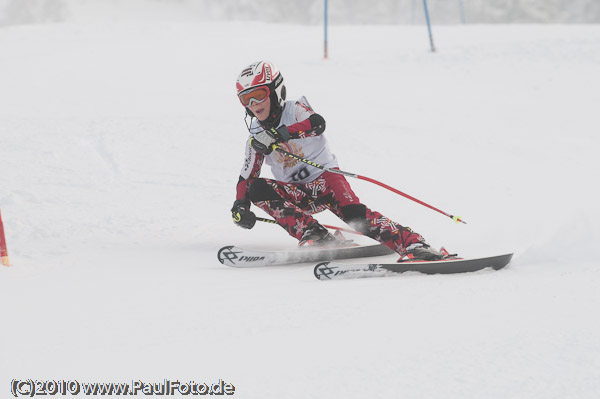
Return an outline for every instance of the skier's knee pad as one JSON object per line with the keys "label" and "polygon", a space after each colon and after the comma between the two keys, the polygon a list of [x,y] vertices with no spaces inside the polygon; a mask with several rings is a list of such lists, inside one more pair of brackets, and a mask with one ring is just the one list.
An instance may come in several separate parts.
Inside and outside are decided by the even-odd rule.
{"label": "skier's knee pad", "polygon": [[265,179],[258,178],[251,184],[248,190],[248,198],[253,202],[272,200],[281,199],[281,198],[273,188],[269,185]]}
{"label": "skier's knee pad", "polygon": [[344,221],[357,230],[362,233],[366,233],[368,231],[369,223],[366,218],[366,206],[362,204],[350,204],[340,208],[342,215]]}

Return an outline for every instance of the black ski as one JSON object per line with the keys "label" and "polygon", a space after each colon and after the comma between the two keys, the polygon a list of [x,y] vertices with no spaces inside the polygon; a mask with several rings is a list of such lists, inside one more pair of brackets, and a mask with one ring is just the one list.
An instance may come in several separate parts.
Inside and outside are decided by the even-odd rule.
{"label": "black ski", "polygon": [[344,264],[332,262],[323,262],[316,265],[314,269],[314,274],[317,279],[322,280],[327,280],[349,278],[379,277],[396,275],[407,272],[418,272],[426,274],[448,274],[472,272],[484,269],[488,267],[498,270],[506,266],[510,261],[513,255],[512,253],[497,256],[469,259],[449,259],[437,261],[406,261],[398,263],[384,264]]}
{"label": "black ski", "polygon": [[281,265],[346,259],[377,256],[393,254],[395,252],[383,245],[377,243],[377,245],[314,249],[308,248],[290,251],[270,251],[248,250],[234,246],[228,246],[221,248],[218,252],[218,258],[221,263],[228,266],[243,268],[276,265]]}

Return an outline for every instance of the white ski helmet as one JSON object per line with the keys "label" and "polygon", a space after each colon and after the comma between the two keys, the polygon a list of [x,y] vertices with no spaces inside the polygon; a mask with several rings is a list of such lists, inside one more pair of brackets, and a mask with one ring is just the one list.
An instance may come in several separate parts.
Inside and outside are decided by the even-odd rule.
{"label": "white ski helmet", "polygon": [[[250,114],[248,107],[252,101],[263,101],[266,96],[270,96],[271,102],[271,106],[270,115],[279,115],[285,103],[286,91],[282,74],[279,71],[273,64],[267,61],[259,61],[251,64],[242,71],[237,79],[236,85],[238,97],[243,105]],[[266,89],[252,95],[248,94],[262,88]]]}

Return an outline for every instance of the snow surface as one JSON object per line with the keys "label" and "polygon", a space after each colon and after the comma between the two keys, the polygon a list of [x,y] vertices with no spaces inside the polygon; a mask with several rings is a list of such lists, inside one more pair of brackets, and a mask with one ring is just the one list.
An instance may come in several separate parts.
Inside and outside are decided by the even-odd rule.
{"label": "snow surface", "polygon": [[[0,267],[0,396],[7,397],[12,378],[127,382],[131,380],[161,381],[165,378],[213,382],[220,378],[235,385],[238,398],[597,398],[600,391],[600,273],[597,257],[600,215],[598,210],[600,70],[600,26],[450,26],[434,28],[438,53],[430,53],[424,27],[333,27],[330,31],[330,60],[322,60],[322,28],[293,25],[231,22],[201,23],[168,14],[163,20],[50,24],[2,28],[0,39],[0,202],[12,268]],[[375,178],[468,221],[465,226],[365,181],[350,182],[364,203],[424,235],[432,243],[470,257],[515,252],[514,261],[504,270],[445,276],[404,275],[392,278],[320,282],[312,276],[312,264],[244,270],[224,267],[216,260],[217,249],[229,243],[251,248],[290,249],[297,244],[275,225],[261,224],[249,232],[235,227],[229,217],[247,133],[233,84],[240,70],[251,62],[262,58],[271,60],[283,71],[290,97],[305,95],[328,122],[327,135],[343,169]],[[330,214],[318,216],[324,223],[342,224]]]}

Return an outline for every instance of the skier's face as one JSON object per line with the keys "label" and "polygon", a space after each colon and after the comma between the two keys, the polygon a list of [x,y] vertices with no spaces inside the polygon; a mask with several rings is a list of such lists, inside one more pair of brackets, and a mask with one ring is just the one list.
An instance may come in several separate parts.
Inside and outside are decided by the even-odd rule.
{"label": "skier's face", "polygon": [[250,110],[256,117],[259,121],[263,121],[268,118],[270,109],[270,99],[268,96],[263,102],[256,104],[258,103],[252,102],[248,107]]}

